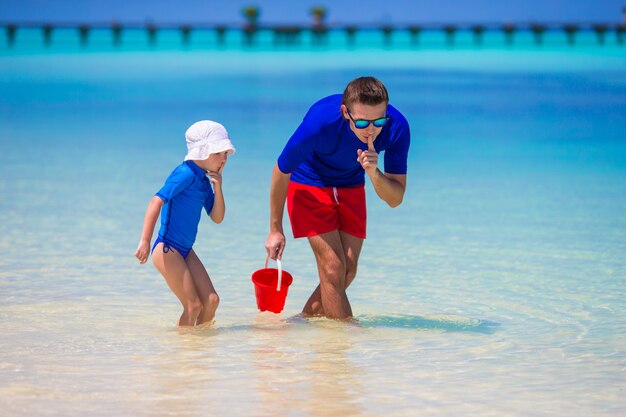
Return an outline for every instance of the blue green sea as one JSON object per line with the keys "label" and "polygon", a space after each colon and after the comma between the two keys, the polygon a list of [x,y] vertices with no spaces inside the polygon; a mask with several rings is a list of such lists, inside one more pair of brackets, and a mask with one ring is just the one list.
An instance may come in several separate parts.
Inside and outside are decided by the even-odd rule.
{"label": "blue green sea", "polygon": [[[387,45],[378,33],[359,33],[353,45],[334,32],[324,44],[311,45],[304,34],[297,44],[278,44],[262,32],[255,45],[242,45],[240,33],[228,33],[223,45],[210,33],[194,33],[189,45],[181,45],[177,31],[162,32],[153,46],[141,31],[125,33],[121,45],[113,47],[109,31],[93,31],[87,46],[81,47],[75,30],[57,30],[46,48],[37,29],[23,29],[11,48],[0,34],[0,408],[2,416],[614,416],[626,414],[626,48],[610,37],[600,46],[593,33],[581,33],[573,46],[559,33],[547,34],[543,44],[536,46],[530,33],[519,33],[511,46],[497,33],[487,33],[481,46],[474,44],[471,34],[461,32],[452,46],[438,33],[424,33],[417,44],[404,32]],[[282,266],[294,276],[282,315],[257,312],[251,274],[264,266],[269,214],[269,181],[276,158],[314,100],[341,91],[351,79],[363,75],[378,76],[388,87],[391,103],[408,118],[412,134],[407,191],[402,206],[391,210],[367,182],[368,232],[356,280],[348,290],[356,322],[301,318],[297,315],[319,279],[308,242],[288,237]],[[206,266],[222,301],[213,326],[179,330],[175,324],[182,308],[150,261],[140,266],[134,256],[147,203],[186,153],[184,132],[195,120],[213,119],[227,126],[237,151],[223,171],[227,218],[218,226],[204,216],[194,248]]]}

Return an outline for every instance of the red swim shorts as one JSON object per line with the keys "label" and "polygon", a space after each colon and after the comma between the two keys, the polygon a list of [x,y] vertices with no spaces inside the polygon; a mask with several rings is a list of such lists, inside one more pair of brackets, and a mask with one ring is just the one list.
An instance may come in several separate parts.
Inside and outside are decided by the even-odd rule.
{"label": "red swim shorts", "polygon": [[292,181],[289,185],[287,199],[287,205],[294,238],[309,237],[336,230],[340,230],[359,238],[366,239],[366,206],[364,185],[353,187],[319,187],[297,183]]}

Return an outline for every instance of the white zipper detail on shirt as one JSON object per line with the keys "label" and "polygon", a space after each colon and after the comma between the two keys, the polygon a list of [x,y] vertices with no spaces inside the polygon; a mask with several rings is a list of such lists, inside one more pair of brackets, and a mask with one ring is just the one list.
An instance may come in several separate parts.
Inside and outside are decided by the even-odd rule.
{"label": "white zipper detail on shirt", "polygon": [[336,203],[339,204],[338,198],[338,194],[337,189],[336,187],[333,187],[333,192]]}

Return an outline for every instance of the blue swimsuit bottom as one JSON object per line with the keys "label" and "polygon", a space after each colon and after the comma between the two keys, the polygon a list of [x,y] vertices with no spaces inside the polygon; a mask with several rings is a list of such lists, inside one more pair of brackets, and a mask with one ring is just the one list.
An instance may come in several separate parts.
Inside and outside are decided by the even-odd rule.
{"label": "blue swimsuit bottom", "polygon": [[163,253],[167,253],[171,250],[173,250],[177,252],[185,259],[186,259],[191,249],[185,249],[176,244],[169,242],[165,241],[159,236],[156,240],[152,248],[152,252],[153,252],[155,247],[161,242],[163,242]]}

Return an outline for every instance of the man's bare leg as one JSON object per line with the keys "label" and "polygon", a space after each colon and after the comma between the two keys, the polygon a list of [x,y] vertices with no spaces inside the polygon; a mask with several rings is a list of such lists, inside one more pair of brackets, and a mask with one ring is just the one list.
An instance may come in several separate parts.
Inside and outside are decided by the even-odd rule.
{"label": "man's bare leg", "polygon": [[[328,275],[329,271],[331,276],[345,270],[343,278],[338,280],[344,282],[344,292],[354,279],[356,275],[358,261],[363,243],[363,239],[351,235],[341,231],[333,232],[309,238],[310,243],[316,257],[318,268],[320,275],[320,282],[322,282],[322,270],[324,269]],[[326,315],[322,299],[322,287],[320,283],[314,291],[305,305],[302,312],[306,316],[311,316]],[[330,259],[318,256],[318,252],[324,252],[333,246],[330,242],[336,243],[336,234],[338,233],[342,256],[330,256],[331,264],[326,263]],[[324,268],[320,267],[320,262],[328,267]],[[332,258],[335,258],[335,267],[332,263]],[[349,308],[349,303],[346,295],[345,299]],[[341,265],[337,265],[339,260],[342,260]]]}
{"label": "man's bare leg", "polygon": [[[344,232],[340,231],[340,233],[346,261],[346,275],[345,280],[347,289],[356,276],[359,257],[360,255],[364,239],[359,238]],[[302,312],[306,316],[323,316],[324,312],[321,300],[321,290],[319,284],[305,305]]]}

